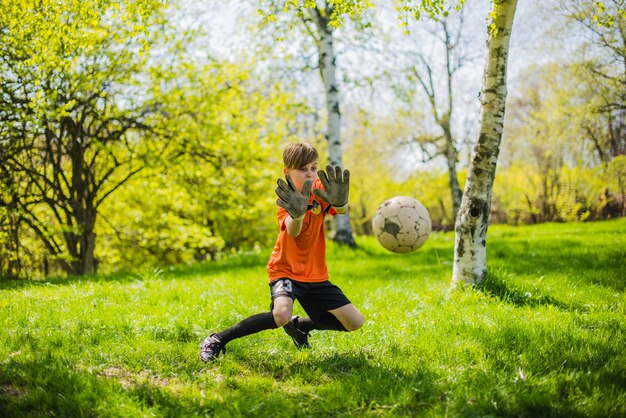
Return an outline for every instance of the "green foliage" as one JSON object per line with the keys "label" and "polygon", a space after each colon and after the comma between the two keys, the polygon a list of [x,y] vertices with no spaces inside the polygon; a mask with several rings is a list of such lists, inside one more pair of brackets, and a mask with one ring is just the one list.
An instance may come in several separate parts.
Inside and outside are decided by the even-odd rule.
{"label": "green foliage", "polygon": [[626,19],[623,0],[614,0],[603,2],[585,0],[574,2],[565,8],[568,27],[566,33],[585,33],[584,41],[580,43],[572,59],[566,63],[566,74],[570,74],[569,86],[563,86],[564,93],[573,99],[573,128],[581,131],[581,136],[594,154],[606,163],[616,156],[626,154],[626,139],[620,133],[626,124],[624,109],[625,96],[623,87],[626,82],[626,75],[623,70],[626,60]]}
{"label": "green foliage", "polygon": [[[612,4],[607,8],[604,2],[598,1],[593,2],[593,21],[599,26],[610,28],[614,25],[616,20],[626,20],[626,9],[623,0],[608,2]],[[612,7],[618,6],[616,9],[611,10]]]}
{"label": "green foliage", "polygon": [[492,205],[492,221],[512,224],[554,221],[565,222],[591,220],[622,216],[622,204],[623,188],[618,183],[621,177],[623,185],[624,169],[618,163],[621,159],[616,159],[615,163],[608,166],[586,167],[575,166],[571,168],[566,166],[549,170],[548,173],[542,173],[532,166],[518,163],[499,172],[494,185],[494,201]]}
{"label": "green foliage", "polygon": [[224,248],[224,239],[215,235],[211,229],[203,224],[205,209],[200,202],[192,199],[186,190],[169,181],[164,175],[153,171],[148,171],[117,193],[116,199],[103,206],[101,215],[103,220],[99,225],[97,233],[99,238],[97,257],[101,262],[101,271],[125,269],[140,269],[152,266],[166,266],[210,258]]}
{"label": "green foliage", "polygon": [[610,190],[613,190],[619,193],[621,191],[621,195],[626,195],[626,155],[616,156],[607,166],[606,171],[609,187]]}
{"label": "green foliage", "polygon": [[396,9],[399,15],[398,17],[400,26],[404,28],[408,27],[410,17],[418,21],[421,17],[422,13],[426,13],[431,19],[436,19],[441,16],[447,17],[451,10],[453,9],[457,11],[464,5],[465,0],[456,0],[452,1],[444,0],[401,0],[396,2]]}
{"label": "green foliage", "polygon": [[260,87],[251,79],[249,72],[240,66],[216,63],[203,68],[190,68],[172,90],[163,92],[167,117],[164,128],[170,140],[166,152],[155,159],[142,174],[117,192],[117,199],[109,201],[102,209],[102,216],[107,220],[99,225],[100,248],[98,254],[103,271],[138,268],[151,265],[165,266],[197,260],[215,259],[229,253],[269,245],[276,236],[275,201],[275,180],[282,175],[282,147],[286,141],[295,141],[291,131],[293,120],[292,115],[305,109],[277,86]]}
{"label": "green foliage", "polygon": [[619,93],[612,87],[615,80],[598,79],[594,82],[591,78],[583,77],[581,72],[584,65],[571,67],[560,64],[549,64],[541,67],[532,67],[523,75],[519,93],[511,98],[507,113],[507,129],[504,152],[505,162],[498,172],[494,187],[496,219],[502,222],[531,222],[580,220],[624,216],[623,167],[620,163],[624,149],[623,139],[614,133],[622,129],[623,119],[616,107],[608,104],[620,102]]}
{"label": "green foliage", "polygon": [[329,23],[332,27],[337,28],[343,25],[343,20],[345,16],[355,17],[362,14],[369,9],[373,7],[373,2],[370,0],[331,0],[324,2],[324,6],[320,6],[315,0],[287,0],[271,1],[265,0],[261,2],[261,8],[257,10],[266,22],[278,22],[277,12],[288,12],[295,9],[302,17],[304,9],[318,9],[324,18],[329,19]]}
{"label": "green foliage", "polygon": [[[276,21],[276,11],[279,10],[285,12],[291,9],[301,10],[302,9],[318,9],[323,13],[328,11],[331,26],[336,28],[342,26],[344,16],[356,17],[363,14],[368,10],[376,6],[372,0],[331,0],[324,2],[324,6],[320,6],[315,0],[293,0],[271,1],[265,0],[261,2],[261,7],[258,12],[268,21]],[[422,13],[427,13],[431,18],[435,18],[439,16],[447,16],[451,9],[459,10],[463,5],[465,0],[455,0],[451,2],[447,0],[401,0],[396,2],[396,8],[399,13],[399,19],[402,26],[407,27],[409,17],[419,20]]]}
{"label": "green foliage", "polygon": [[214,263],[198,263],[173,269],[145,270],[143,274],[119,274],[0,284],[0,413],[4,416],[427,416],[582,416],[617,417],[626,414],[625,298],[625,220],[579,224],[546,224],[529,227],[490,226],[488,256],[490,273],[479,290],[449,291],[449,280],[454,239],[453,233],[436,233],[415,253],[400,256],[383,250],[371,237],[358,237],[357,251],[329,242],[329,266],[333,279],[366,315],[366,325],[355,333],[311,332],[312,350],[298,351],[282,330],[267,331],[230,342],[227,354],[214,364],[203,364],[198,361],[198,343],[211,331],[224,328],[254,313],[266,311],[270,299],[264,270],[269,251],[241,255]]}
{"label": "green foliage", "polygon": [[3,122],[3,140],[1,144],[2,180],[6,186],[1,197],[4,204],[10,201],[19,221],[11,226],[19,232],[14,237],[32,232],[41,241],[51,259],[67,273],[78,274],[95,270],[93,233],[99,205],[121,184],[141,169],[141,162],[134,156],[142,150],[143,141],[137,141],[137,133],[151,128],[146,123],[147,116],[155,111],[142,87],[146,80],[146,67],[152,64],[149,53],[153,43],[161,41],[166,30],[160,1],[116,2],[90,0],[59,3],[55,1],[25,2],[0,2],[0,11],[6,25],[0,33],[0,72],[4,75],[1,81],[0,118]]}
{"label": "green foliage", "polygon": [[[182,52],[191,33],[174,31],[164,5],[159,1],[113,2],[92,0],[87,1],[27,3],[21,9],[2,3],[8,23],[22,22],[2,32],[3,99],[0,117],[8,123],[0,125],[7,139],[0,144],[3,162],[0,213],[2,272],[17,277],[104,270],[134,269],[150,265],[166,265],[219,257],[221,253],[267,245],[275,234],[273,184],[281,172],[280,154],[283,142],[293,139],[293,115],[304,109],[274,84],[262,85],[252,78],[244,63],[232,64],[194,60]],[[9,207],[16,198],[19,204]]]}

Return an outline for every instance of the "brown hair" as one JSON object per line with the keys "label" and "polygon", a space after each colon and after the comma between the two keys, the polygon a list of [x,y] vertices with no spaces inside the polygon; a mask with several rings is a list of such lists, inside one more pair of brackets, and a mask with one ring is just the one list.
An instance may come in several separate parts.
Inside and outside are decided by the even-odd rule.
{"label": "brown hair", "polygon": [[298,169],[303,167],[319,159],[319,154],[313,145],[306,143],[293,143],[286,146],[283,153],[283,160],[285,168]]}

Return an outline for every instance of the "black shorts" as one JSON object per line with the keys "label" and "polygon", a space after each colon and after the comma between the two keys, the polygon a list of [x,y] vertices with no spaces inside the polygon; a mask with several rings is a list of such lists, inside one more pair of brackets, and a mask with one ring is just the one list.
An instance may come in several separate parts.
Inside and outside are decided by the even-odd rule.
{"label": "black shorts", "polygon": [[286,278],[271,281],[269,285],[271,292],[272,301],[270,309],[273,310],[274,300],[280,296],[289,296],[293,301],[297,300],[312,321],[316,322],[327,312],[341,307],[351,303],[340,288],[328,281],[311,283],[292,280]]}

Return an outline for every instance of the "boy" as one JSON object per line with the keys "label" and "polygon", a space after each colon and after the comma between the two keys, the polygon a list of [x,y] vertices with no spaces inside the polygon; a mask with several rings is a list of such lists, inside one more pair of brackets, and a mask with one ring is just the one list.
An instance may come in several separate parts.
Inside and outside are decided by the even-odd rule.
{"label": "boy", "polygon": [[[364,324],[364,317],[336,285],[329,282],[325,256],[324,218],[328,214],[341,214],[347,212],[349,189],[349,171],[336,167],[327,166],[327,172],[317,170],[319,155],[312,145],[305,143],[296,143],[286,146],[283,155],[285,180],[277,180],[277,216],[280,232],[267,266],[272,301],[269,312],[254,315],[223,331],[209,335],[201,345],[200,358],[203,362],[216,359],[229,341],[264,330],[282,327],[298,348],[310,348],[308,337],[311,330],[355,331]],[[294,299],[298,300],[309,318],[292,317]]]}

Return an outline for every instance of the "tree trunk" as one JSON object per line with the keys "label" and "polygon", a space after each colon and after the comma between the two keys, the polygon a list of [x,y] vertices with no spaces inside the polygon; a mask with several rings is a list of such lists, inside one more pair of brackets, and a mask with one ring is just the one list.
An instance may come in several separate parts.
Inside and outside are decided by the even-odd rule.
{"label": "tree trunk", "polygon": [[2,263],[0,263],[0,275],[3,275],[11,279],[16,279],[20,278],[21,273],[20,247],[19,232],[19,216],[16,209],[17,207],[16,197],[13,196],[8,206],[7,217],[7,233],[4,251],[7,258],[6,267],[6,271],[2,272]]}
{"label": "tree trunk", "polygon": [[73,136],[69,150],[70,157],[72,164],[72,172],[70,190],[72,213],[73,220],[76,224],[76,229],[66,233],[66,244],[70,253],[73,257],[71,274],[80,275],[96,273],[96,267],[94,255],[95,247],[95,226],[97,214],[95,207],[95,193],[91,190],[94,188],[93,179],[90,169],[86,163],[86,157],[83,145],[85,134],[80,124],[71,123]]}
{"label": "tree trunk", "polygon": [[444,130],[444,135],[446,140],[445,151],[446,162],[448,171],[448,179],[451,195],[453,208],[452,209],[452,220],[456,219],[462,200],[462,196],[463,194],[459,184],[456,168],[457,158],[458,153],[454,145],[450,128],[449,121],[447,125],[440,124]]}
{"label": "tree trunk", "polygon": [[[442,41],[445,53],[445,79],[447,90],[445,94],[441,92],[435,80],[440,75],[433,76],[433,67],[427,63],[425,58],[420,56],[424,73],[420,72],[416,66],[412,69],[429,101],[432,114],[437,124],[443,131],[444,142],[435,157],[441,155],[445,158],[448,175],[448,183],[450,188],[452,204],[451,223],[454,224],[462,199],[462,191],[459,184],[456,166],[458,158],[458,151],[455,145],[451,128],[453,112],[453,86],[455,74],[463,65],[453,63],[452,53],[459,44],[451,39],[455,37],[457,41],[461,37],[462,27],[462,20],[458,27],[458,32],[452,37],[449,30],[447,20],[443,19],[440,23],[441,34],[437,33],[436,37]],[[447,100],[441,112],[439,104],[447,95]],[[434,144],[440,139],[436,138]],[[456,58],[459,62],[463,60]]]}
{"label": "tree trunk", "polygon": [[478,284],[485,276],[487,271],[486,262],[486,239],[492,191],[503,128],[507,90],[506,80],[509,43],[511,31],[517,0],[493,0],[493,6],[496,16],[493,22],[495,26],[490,26],[487,46],[488,50],[483,77],[483,85],[480,98],[481,102],[480,130],[478,140],[473,151],[462,201],[456,221],[455,230],[454,265],[453,269],[452,286],[456,288],[460,284]]}
{"label": "tree trunk", "polygon": [[[320,37],[318,46],[319,52],[319,65],[321,77],[324,85],[326,99],[327,119],[327,124],[326,139],[328,143],[329,159],[329,163],[334,166],[338,165],[343,167],[340,131],[341,123],[341,115],[340,111],[338,87],[336,79],[336,59],[334,54],[333,41],[333,28],[330,24],[330,14],[327,10],[326,16],[323,16],[319,9],[314,9],[316,23]],[[334,231],[333,240],[343,244],[347,244],[352,247],[356,245],[351,228],[349,214],[335,216],[333,222]]]}

